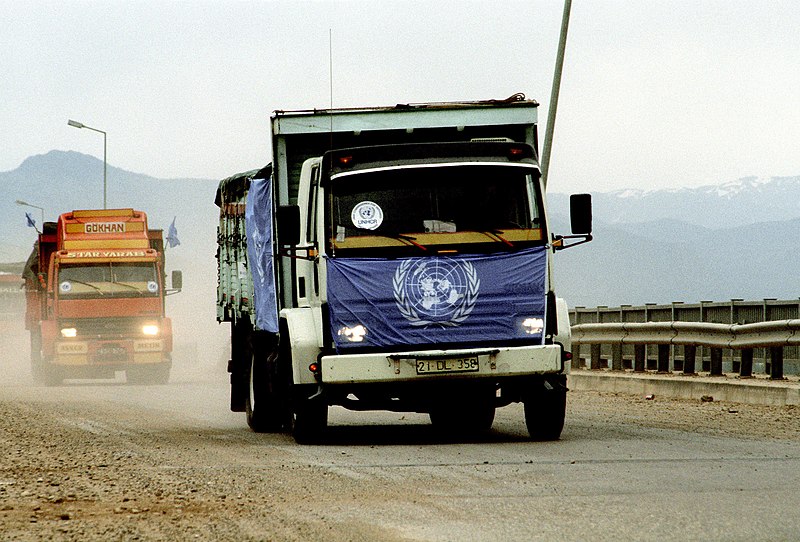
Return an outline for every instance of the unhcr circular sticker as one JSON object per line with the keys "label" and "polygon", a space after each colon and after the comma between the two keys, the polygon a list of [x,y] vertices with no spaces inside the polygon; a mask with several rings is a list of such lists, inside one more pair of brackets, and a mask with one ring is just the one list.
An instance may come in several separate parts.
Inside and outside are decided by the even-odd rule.
{"label": "unhcr circular sticker", "polygon": [[71,282],[67,281],[62,281],[59,286],[62,293],[68,293],[72,290],[72,286]]}
{"label": "unhcr circular sticker", "polygon": [[149,281],[147,284],[147,288],[149,292],[154,293],[158,292],[158,284],[154,281]]}
{"label": "unhcr circular sticker", "polygon": [[363,201],[355,205],[351,213],[351,220],[355,227],[360,229],[375,230],[383,223],[383,213],[381,207],[375,203],[370,201]]}

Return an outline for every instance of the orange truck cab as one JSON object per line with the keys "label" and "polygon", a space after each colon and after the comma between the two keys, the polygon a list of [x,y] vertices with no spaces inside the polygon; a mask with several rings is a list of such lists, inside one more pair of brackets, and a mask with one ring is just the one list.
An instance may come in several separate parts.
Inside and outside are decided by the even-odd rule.
{"label": "orange truck cab", "polygon": [[107,378],[115,376],[116,371],[125,371],[128,382],[152,384],[168,382],[172,361],[172,321],[165,316],[165,296],[180,289],[182,280],[180,271],[173,272],[173,290],[167,291],[162,230],[149,230],[145,212],[128,209],[78,210],[60,215],[56,224],[46,223],[22,274],[26,281],[27,303],[26,326],[31,335],[31,355],[33,376],[48,385],[58,385],[66,378]]}

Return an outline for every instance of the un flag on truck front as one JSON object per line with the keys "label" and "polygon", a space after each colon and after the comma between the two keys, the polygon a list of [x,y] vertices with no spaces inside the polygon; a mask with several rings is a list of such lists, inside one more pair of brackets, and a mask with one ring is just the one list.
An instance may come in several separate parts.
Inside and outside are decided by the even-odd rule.
{"label": "un flag on truck front", "polygon": [[385,348],[422,346],[435,344],[472,345],[542,342],[545,313],[546,250],[543,246],[520,251],[496,254],[394,259],[364,258],[331,258],[327,260],[328,300],[331,318],[331,331],[338,350],[352,350],[361,347],[378,347]]}

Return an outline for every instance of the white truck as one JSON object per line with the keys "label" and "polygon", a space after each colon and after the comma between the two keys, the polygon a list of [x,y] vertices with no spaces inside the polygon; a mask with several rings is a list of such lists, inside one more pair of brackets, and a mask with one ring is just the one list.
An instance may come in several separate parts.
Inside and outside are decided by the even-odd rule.
{"label": "white truck", "polygon": [[554,292],[552,257],[557,250],[591,240],[591,196],[582,193],[571,197],[572,235],[558,235],[550,229],[538,158],[537,103],[517,95],[511,99],[461,103],[427,103],[374,108],[278,111],[271,116],[273,164],[222,180],[215,201],[220,208],[218,320],[231,322],[231,410],[245,411],[250,428],[259,432],[290,431],[298,442],[315,442],[324,436],[331,404],[351,409],[428,413],[434,426],[453,435],[489,430],[498,407],[522,401],[529,435],[536,440],[558,440],[564,424],[567,384],[571,358],[570,327],[566,303]]}

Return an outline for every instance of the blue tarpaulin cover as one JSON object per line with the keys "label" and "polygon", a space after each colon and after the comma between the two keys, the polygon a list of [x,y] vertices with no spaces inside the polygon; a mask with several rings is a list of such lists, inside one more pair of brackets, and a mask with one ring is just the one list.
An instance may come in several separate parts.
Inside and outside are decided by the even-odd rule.
{"label": "blue tarpaulin cover", "polygon": [[254,303],[256,317],[255,324],[256,329],[278,333],[278,323],[277,304],[273,256],[272,221],[272,187],[271,178],[265,179],[252,179],[248,191],[245,210],[245,225],[247,240],[248,262],[253,281]]}
{"label": "blue tarpaulin cover", "polygon": [[547,256],[544,246],[511,253],[392,259],[366,258],[328,258],[327,263],[327,287],[332,333],[337,350],[350,350],[361,347],[391,347],[439,344],[477,344],[525,339],[537,342],[543,342]]}

